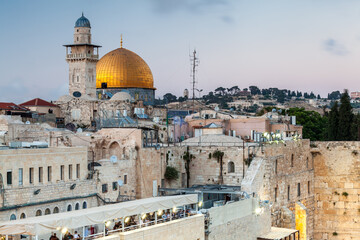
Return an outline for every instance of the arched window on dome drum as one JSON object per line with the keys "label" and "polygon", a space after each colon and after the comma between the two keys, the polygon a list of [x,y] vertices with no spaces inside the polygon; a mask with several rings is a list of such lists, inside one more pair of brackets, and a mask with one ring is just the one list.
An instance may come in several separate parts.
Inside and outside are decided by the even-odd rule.
{"label": "arched window on dome drum", "polygon": [[55,207],[53,211],[54,214],[59,213],[59,208],[57,207]]}
{"label": "arched window on dome drum", "polygon": [[10,221],[15,220],[16,220],[16,215],[14,214],[13,213],[10,217]]}
{"label": "arched window on dome drum", "polygon": [[235,171],[235,166],[234,162],[230,161],[228,164],[228,173],[234,173]]}
{"label": "arched window on dome drum", "polygon": [[36,211],[36,216],[41,216],[42,215],[42,211],[40,209]]}
{"label": "arched window on dome drum", "polygon": [[25,219],[26,217],[25,213],[23,213],[20,215],[20,219]]}
{"label": "arched window on dome drum", "polygon": [[68,211],[72,211],[72,205],[70,203],[67,207],[67,211],[70,212]]}
{"label": "arched window on dome drum", "polygon": [[83,203],[83,209],[86,209],[87,207],[87,202],[85,200]]}
{"label": "arched window on dome drum", "polygon": [[44,214],[46,215],[50,215],[51,214],[51,210],[48,208],[46,209]]}
{"label": "arched window on dome drum", "polygon": [[80,205],[81,204],[77,203],[75,205],[75,210],[79,210],[80,209]]}

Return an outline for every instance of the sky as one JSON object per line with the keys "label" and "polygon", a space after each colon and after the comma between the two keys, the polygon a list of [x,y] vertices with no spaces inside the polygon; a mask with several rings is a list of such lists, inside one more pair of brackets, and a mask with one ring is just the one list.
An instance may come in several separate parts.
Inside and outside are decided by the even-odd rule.
{"label": "sky", "polygon": [[227,87],[237,86],[244,88],[253,85],[263,88],[273,87],[318,93],[325,98],[330,91],[348,89],[353,92],[359,90],[360,68],[360,0],[300,0],[146,0],[65,0],[59,1],[37,0],[0,0],[0,101],[20,103],[38,97],[48,100],[57,100],[60,96],[68,94],[68,66],[65,60],[65,48],[61,45],[72,43],[75,22],[83,13],[91,22],[93,43],[101,45],[100,57],[120,46],[120,35],[123,34],[124,47],[136,53],[144,59],[152,70],[157,97],[169,92],[181,97],[185,88],[191,89],[191,76],[190,54],[195,48],[199,58],[199,64],[196,75],[197,81],[196,89],[203,89],[202,95],[220,86]]}

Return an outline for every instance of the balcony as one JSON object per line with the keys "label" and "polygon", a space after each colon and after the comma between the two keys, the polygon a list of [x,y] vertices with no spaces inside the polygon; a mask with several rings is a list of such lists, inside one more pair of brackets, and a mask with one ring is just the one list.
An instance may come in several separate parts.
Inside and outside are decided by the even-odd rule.
{"label": "balcony", "polygon": [[99,59],[99,55],[89,54],[82,53],[78,53],[76,54],[67,54],[66,57],[67,60],[75,60],[88,59],[97,60]]}

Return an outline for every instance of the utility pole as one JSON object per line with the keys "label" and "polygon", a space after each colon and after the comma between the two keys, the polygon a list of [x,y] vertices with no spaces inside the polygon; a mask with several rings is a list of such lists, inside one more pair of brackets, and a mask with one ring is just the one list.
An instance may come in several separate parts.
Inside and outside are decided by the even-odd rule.
{"label": "utility pole", "polygon": [[193,54],[194,55],[190,56],[190,57],[192,69],[191,75],[192,79],[191,85],[192,83],[192,88],[193,94],[192,98],[193,106],[193,114],[195,111],[195,93],[196,87],[195,89],[196,79],[196,67],[197,67],[199,63],[199,59],[196,56],[196,51],[194,48]]}

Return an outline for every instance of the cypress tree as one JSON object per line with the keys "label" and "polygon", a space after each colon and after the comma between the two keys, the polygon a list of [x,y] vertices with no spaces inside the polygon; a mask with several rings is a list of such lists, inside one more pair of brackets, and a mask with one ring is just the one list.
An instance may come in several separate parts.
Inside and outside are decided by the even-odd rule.
{"label": "cypress tree", "polygon": [[338,140],[338,134],[339,116],[338,103],[339,102],[335,101],[334,105],[333,105],[329,114],[328,127],[328,140],[333,141]]}
{"label": "cypress tree", "polygon": [[347,141],[352,140],[353,135],[351,131],[352,130],[353,118],[352,108],[350,102],[350,98],[347,90],[345,90],[345,91],[342,95],[340,101],[341,104],[339,108],[339,115],[338,134],[338,138],[337,140],[343,141]]}

